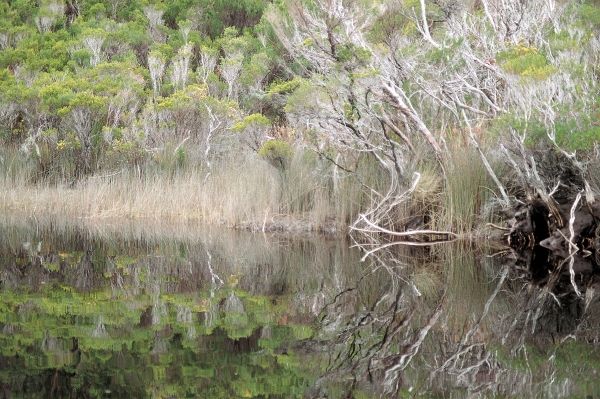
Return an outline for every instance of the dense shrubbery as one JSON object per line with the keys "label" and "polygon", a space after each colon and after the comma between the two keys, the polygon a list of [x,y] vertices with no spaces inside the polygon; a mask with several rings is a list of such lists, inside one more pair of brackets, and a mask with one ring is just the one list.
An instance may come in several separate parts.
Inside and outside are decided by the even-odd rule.
{"label": "dense shrubbery", "polygon": [[[52,0],[39,3],[23,1],[2,4],[0,26],[0,129],[4,146],[19,146],[24,153],[38,161],[38,176],[71,178],[128,164],[138,164],[158,158],[155,154],[175,149],[180,154],[191,154],[190,159],[207,161],[225,138],[231,125],[256,111],[253,98],[259,98],[271,79],[282,78],[275,71],[275,50],[259,39],[258,33],[266,29],[257,25],[268,2],[261,0],[198,2],[184,1],[150,4],[146,2],[98,1],[65,2]],[[261,146],[266,137],[257,137]]]}
{"label": "dense shrubbery", "polygon": [[[158,2],[110,0],[65,1],[61,0],[19,1],[0,3],[0,140],[5,153],[19,152],[33,166],[32,181],[74,181],[95,174],[111,174],[130,167],[138,171],[167,169],[170,173],[185,167],[202,169],[208,177],[217,165],[250,157],[282,172],[309,148],[329,163],[326,187],[338,187],[346,177],[358,179],[366,159],[376,167],[380,182],[397,182],[384,189],[362,186],[374,202],[381,200],[396,208],[415,172],[428,168],[441,175],[453,169],[453,152],[464,140],[472,145],[505,202],[509,199],[485,158],[504,164],[515,160],[499,158],[485,148],[509,142],[587,152],[600,140],[597,118],[600,96],[598,92],[599,6],[597,2],[509,1],[501,7],[489,0],[472,3],[456,1],[342,2],[330,7],[308,0],[211,0]],[[507,148],[521,157],[523,150]],[[389,208],[376,206],[384,215]],[[453,178],[442,176],[447,185]]]}

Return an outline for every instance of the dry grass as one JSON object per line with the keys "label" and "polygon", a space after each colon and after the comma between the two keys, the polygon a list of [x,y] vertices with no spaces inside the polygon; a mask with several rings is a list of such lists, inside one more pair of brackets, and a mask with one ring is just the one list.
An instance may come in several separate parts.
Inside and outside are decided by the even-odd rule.
{"label": "dry grass", "polygon": [[[0,212],[24,216],[124,221],[141,219],[175,223],[190,221],[260,231],[301,231],[342,232],[354,221],[358,214],[371,205],[369,186],[381,191],[386,191],[389,179],[376,163],[366,158],[360,162],[360,167],[355,176],[350,176],[327,161],[321,160],[313,153],[297,149],[285,169],[275,167],[253,154],[241,154],[214,164],[210,172],[198,166],[177,167],[177,165],[145,167],[141,173],[131,169],[124,169],[116,173],[92,176],[76,184],[40,182],[32,184],[31,165],[18,156],[10,158],[4,153],[4,162],[0,164]],[[421,174],[421,179],[410,201],[400,204],[388,218],[389,228],[398,230],[426,227],[442,230],[450,230],[460,234],[470,234],[479,222],[482,209],[490,193],[488,178],[477,154],[472,150],[456,146],[450,153],[446,167],[447,174],[445,180],[434,165],[415,165]]]}
{"label": "dry grass", "polygon": [[[150,219],[168,221],[198,221],[203,223],[255,230],[322,231],[329,232],[340,231],[354,216],[360,205],[362,193],[354,183],[346,182],[335,192],[331,188],[331,167],[327,165],[315,165],[316,158],[296,155],[287,171],[282,172],[256,157],[251,156],[213,166],[209,175],[206,169],[190,167],[170,172],[159,170],[140,173],[127,169],[114,174],[92,176],[75,184],[28,183],[27,169],[23,167],[21,173],[6,169],[0,180],[0,211],[21,216],[122,220],[127,219]],[[344,198],[343,206],[338,203],[339,198]]]}

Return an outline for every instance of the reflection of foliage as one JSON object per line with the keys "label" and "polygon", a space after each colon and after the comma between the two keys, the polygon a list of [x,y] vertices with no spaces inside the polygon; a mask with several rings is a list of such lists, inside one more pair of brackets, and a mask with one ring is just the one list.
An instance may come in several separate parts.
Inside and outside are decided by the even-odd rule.
{"label": "reflection of foliage", "polygon": [[[206,295],[163,295],[160,299],[166,305],[167,315],[156,325],[144,326],[144,312],[151,307],[151,299],[115,298],[110,292],[102,291],[89,294],[80,294],[66,287],[49,287],[44,292],[33,294],[5,291],[1,293],[0,322],[4,329],[0,337],[0,347],[4,366],[0,378],[4,384],[17,392],[29,386],[39,386],[41,392],[49,392],[43,383],[50,372],[59,376],[58,389],[71,388],[78,396],[86,392],[93,397],[102,396],[104,386],[114,394],[121,393],[138,397],[156,395],[160,397],[194,395],[206,397],[284,395],[288,397],[301,397],[308,383],[307,375],[292,353],[276,354],[277,349],[287,343],[310,336],[310,329],[292,325],[277,325],[278,315],[284,308],[271,306],[271,300],[236,292],[236,299],[244,307],[218,313],[216,322],[209,329],[201,324],[209,302],[225,301],[233,295],[220,290],[213,299]],[[114,261],[120,267],[126,267],[133,259],[122,256]],[[188,306],[192,317],[178,317],[178,309]],[[104,335],[94,336],[98,323],[103,323]],[[187,334],[192,328],[197,332],[197,336]]]}
{"label": "reflection of foliage", "polygon": [[[222,284],[209,290],[198,288],[211,281],[201,274],[193,275],[197,281],[187,286],[190,275],[182,271],[204,248],[181,243],[165,244],[156,247],[145,242],[94,242],[78,233],[64,237],[43,235],[43,240],[33,231],[26,233],[2,230],[5,239],[0,249],[0,278],[3,283],[0,298],[0,384],[17,397],[30,397],[32,392],[47,397],[106,397],[108,390],[113,397],[302,397],[318,370],[310,370],[292,344],[311,338],[314,332],[302,310],[298,310],[294,297],[280,292],[278,296],[262,296],[263,288],[250,283],[258,278],[223,272],[217,249],[211,249],[215,270],[224,277]],[[306,248],[286,246],[285,254]],[[264,250],[259,259],[266,260]],[[238,235],[235,246],[241,245]],[[298,262],[307,261],[300,255]],[[150,247],[154,255],[147,254]]]}

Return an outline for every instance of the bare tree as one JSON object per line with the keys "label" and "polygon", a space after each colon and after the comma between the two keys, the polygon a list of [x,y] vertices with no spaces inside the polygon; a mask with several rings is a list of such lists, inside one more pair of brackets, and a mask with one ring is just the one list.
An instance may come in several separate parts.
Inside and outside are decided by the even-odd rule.
{"label": "bare tree", "polygon": [[92,137],[91,137],[94,121],[93,112],[90,108],[83,106],[78,106],[73,109],[70,114],[70,120],[73,128],[81,145],[80,156],[79,172],[84,175],[90,172],[92,169],[91,160],[92,162]]}
{"label": "bare tree", "polygon": [[34,20],[37,27],[40,33],[45,33],[49,31],[57,20],[61,17],[63,13],[64,5],[60,2],[48,2],[41,5],[37,15],[36,15]]}
{"label": "bare tree", "polygon": [[[513,64],[499,65],[499,55],[518,57],[522,54],[532,54],[540,59],[540,49],[552,54],[547,38],[548,30],[573,35],[565,26],[565,7],[552,0],[488,0],[480,3],[484,13],[473,13],[467,3],[444,1],[431,2],[420,0],[416,6],[407,6],[390,0],[365,7],[364,3],[356,1],[326,0],[316,1],[314,7],[308,7],[300,0],[288,0],[286,16],[272,8],[266,13],[282,45],[292,57],[303,61],[306,85],[295,91],[296,102],[288,103],[290,121],[298,128],[318,135],[320,143],[326,143],[343,154],[369,154],[388,172],[391,182],[386,192],[372,190],[374,201],[371,209],[358,224],[369,229],[367,222],[379,225],[392,208],[401,204],[409,187],[419,141],[425,143],[437,159],[442,175],[449,158],[444,136],[460,130],[480,156],[484,166],[494,183],[502,206],[509,207],[514,201],[488,159],[489,155],[480,144],[480,133],[492,119],[504,114],[524,115],[526,120],[543,120],[550,134],[559,107],[569,103],[575,108],[576,86],[595,81],[589,74],[575,84],[572,75],[554,71],[561,61],[559,56],[547,59],[547,65],[526,72],[540,77],[530,78],[515,70]],[[379,21],[389,15],[396,15],[415,26],[419,36],[408,37],[401,32],[401,26],[392,26],[383,38],[375,41],[367,35]],[[431,9],[444,15],[434,20]],[[590,49],[582,49],[578,56],[586,57]]]}
{"label": "bare tree", "polygon": [[161,55],[156,53],[150,53],[148,56],[148,66],[153,89],[153,93],[155,97],[159,95],[161,87],[162,79],[165,67],[165,61]]}
{"label": "bare tree", "polygon": [[100,62],[102,58],[102,47],[105,41],[104,37],[98,36],[89,36],[83,39],[83,43],[88,50],[89,50],[91,54],[90,63],[93,66],[97,66]]}
{"label": "bare tree", "polygon": [[192,44],[186,44],[179,49],[177,54],[172,61],[171,80],[175,89],[183,89],[187,84],[190,67],[190,62],[192,54]]}
{"label": "bare tree", "polygon": [[164,23],[162,17],[163,17],[164,11],[156,8],[153,6],[144,7],[144,14],[148,20],[149,24],[149,30],[150,34],[154,41],[159,42],[164,41],[164,36],[160,30],[160,26]]}
{"label": "bare tree", "polygon": [[242,52],[235,52],[228,55],[221,60],[220,68],[221,74],[223,78],[227,84],[228,88],[227,96],[230,98],[234,97],[237,89],[237,81],[241,71],[244,58]]}
{"label": "bare tree", "polygon": [[205,47],[203,46],[200,51],[200,67],[198,72],[203,83],[206,84],[209,76],[214,72],[217,62],[217,51],[211,48]]}

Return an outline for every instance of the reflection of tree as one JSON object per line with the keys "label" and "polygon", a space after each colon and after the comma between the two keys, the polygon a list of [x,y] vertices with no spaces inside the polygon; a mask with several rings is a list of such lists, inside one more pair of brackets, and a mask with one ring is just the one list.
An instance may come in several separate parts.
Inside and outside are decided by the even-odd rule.
{"label": "reflection of tree", "polygon": [[[513,260],[486,256],[478,249],[455,246],[422,251],[419,256],[414,249],[391,250],[392,246],[374,252],[368,259],[371,264],[355,284],[344,289],[323,309],[322,328],[317,342],[333,344],[335,348],[329,359],[327,370],[315,386],[323,390],[352,376],[352,384],[343,386],[348,396],[357,391],[373,391],[394,396],[416,388],[420,391],[437,392],[442,396],[463,397],[467,394],[567,397],[589,393],[589,388],[574,381],[587,381],[600,365],[597,354],[588,360],[585,348],[597,350],[599,305],[597,292],[598,278],[591,274],[577,276],[579,288],[588,287],[581,299],[573,291],[567,268],[553,268],[541,286],[531,283],[531,267],[516,267]],[[429,284],[437,281],[434,288],[425,286],[423,276],[428,273],[441,273],[446,280],[426,279]],[[410,257],[415,255],[420,259],[411,262]],[[441,272],[435,265],[442,261]]]}
{"label": "reflection of tree", "polygon": [[84,253],[80,261],[77,265],[74,272],[75,277],[74,285],[79,291],[88,292],[96,287],[95,282],[95,277],[97,277],[97,273],[94,269],[94,265],[92,261],[93,249],[89,247]]}
{"label": "reflection of tree", "polygon": [[[133,304],[128,297],[115,297],[111,291],[96,293],[96,300],[91,302],[88,295],[57,289],[47,298],[42,294],[2,294],[4,306],[0,308],[0,320],[11,320],[15,308],[22,308],[22,314],[14,319],[16,323],[2,329],[0,336],[0,384],[17,397],[26,397],[31,392],[47,397],[102,397],[108,394],[118,397],[202,397],[211,398],[234,397],[301,397],[308,383],[307,375],[297,357],[279,348],[298,337],[302,329],[295,325],[281,326],[273,323],[279,312],[270,302],[242,291],[215,293],[214,300],[222,304],[223,310],[215,313],[214,328],[206,329],[201,325],[198,308],[193,309],[167,296],[166,313],[161,316],[160,324],[154,325],[149,321],[135,324],[134,320],[152,318],[154,298],[137,297]],[[231,316],[244,315],[245,334],[240,328],[239,319]],[[28,301],[27,312],[21,304],[26,297]],[[204,299],[209,299],[209,293],[204,292]],[[196,333],[188,335],[191,328]]]}
{"label": "reflection of tree", "polygon": [[[301,397],[308,385],[307,368],[289,348],[289,343],[311,337],[312,308],[320,309],[324,300],[334,288],[334,279],[344,285],[357,254],[340,247],[343,243],[270,238],[239,234],[204,236],[199,239],[148,241],[140,238],[114,240],[79,231],[62,234],[33,229],[22,231],[11,231],[0,245],[0,253],[5,254],[0,265],[3,287],[0,297],[0,384],[17,396],[32,390],[46,397],[89,397],[105,395],[107,390],[115,397],[238,397]],[[31,236],[43,238],[43,246],[32,257],[21,244]],[[337,278],[330,277],[335,269]]]}
{"label": "reflection of tree", "polygon": [[[350,374],[353,378],[352,389],[363,382],[377,380],[384,385],[384,391],[390,393],[398,391],[402,384],[402,372],[418,352],[430,331],[437,322],[441,314],[444,295],[434,301],[433,306],[423,307],[424,303],[418,303],[415,289],[398,278],[397,272],[388,275],[389,267],[384,271],[373,264],[373,271],[364,274],[355,287],[347,288],[335,297],[324,309],[323,325],[325,330],[334,334],[338,350],[329,361],[328,375],[343,375]],[[419,328],[413,328],[414,324],[420,324]],[[367,294],[363,290],[374,290]]]}
{"label": "reflection of tree", "polygon": [[[19,392],[24,386],[61,397],[107,387],[116,395],[143,397],[151,391],[164,396],[230,397],[251,394],[300,398],[309,382],[301,366],[305,365],[317,372],[316,361],[325,361],[326,370],[314,385],[314,393],[336,398],[350,391],[366,391],[374,395],[426,391],[443,397],[482,395],[570,397],[598,389],[598,383],[580,384],[600,369],[598,352],[600,307],[598,296],[599,279],[595,263],[584,267],[581,259],[576,259],[577,285],[582,291],[581,299],[573,292],[567,268],[543,254],[487,257],[482,249],[460,246],[397,249],[394,245],[375,251],[361,263],[358,251],[348,249],[345,243],[316,238],[294,239],[287,237],[212,233],[193,239],[120,238],[113,241],[78,231],[57,235],[30,230],[2,232],[0,272],[2,283],[0,314],[0,382]],[[313,336],[314,315],[319,312],[320,331]],[[25,249],[22,242],[34,242]],[[28,294],[19,293],[26,286]]]}

